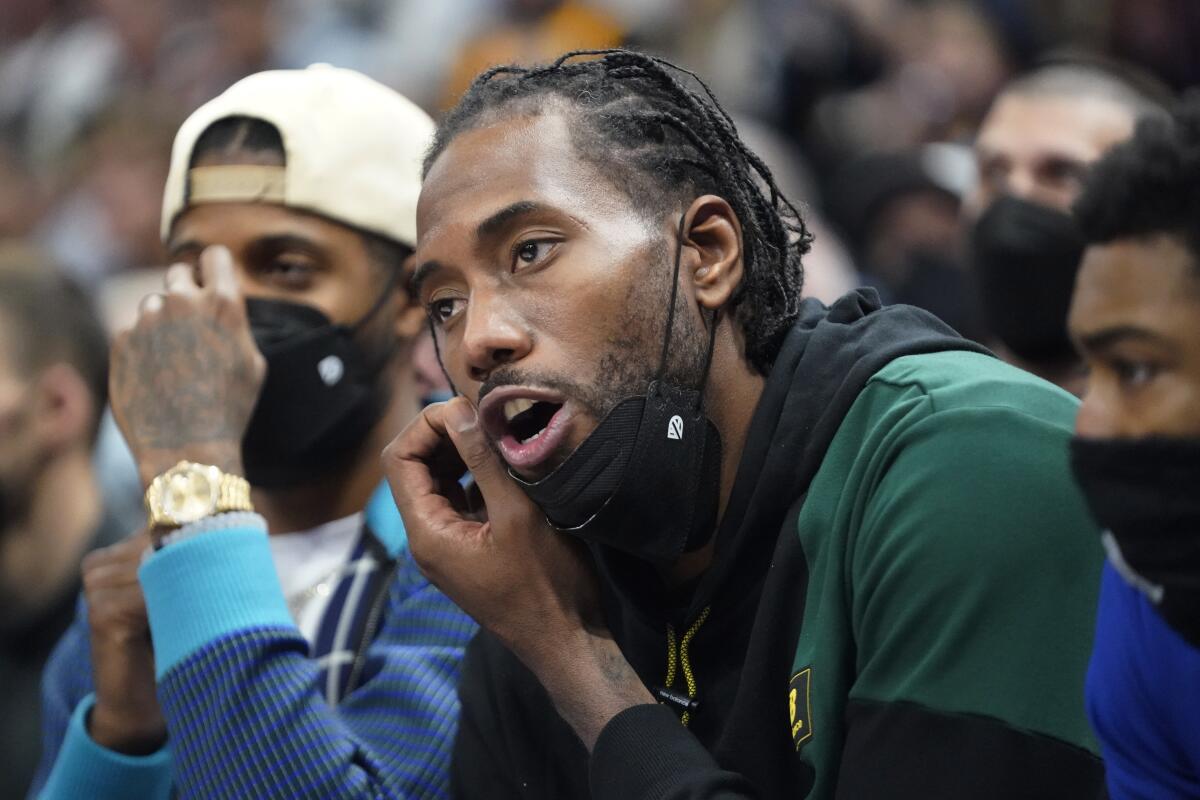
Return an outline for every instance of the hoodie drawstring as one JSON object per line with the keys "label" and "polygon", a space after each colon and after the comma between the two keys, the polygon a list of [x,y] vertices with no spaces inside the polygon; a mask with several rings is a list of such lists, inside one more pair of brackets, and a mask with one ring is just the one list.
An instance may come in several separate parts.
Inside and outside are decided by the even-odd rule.
{"label": "hoodie drawstring", "polygon": [[[689,646],[693,638],[710,614],[711,607],[705,607],[699,616],[686,632],[677,647],[674,625],[667,624],[667,635],[668,659],[664,691],[659,692],[660,700],[668,700],[680,705],[685,709],[681,716],[681,722],[686,727],[690,720],[691,711],[698,707],[697,697],[697,685],[689,659]],[[687,689],[687,701],[683,702],[672,692],[677,674],[677,666],[681,666]]]}

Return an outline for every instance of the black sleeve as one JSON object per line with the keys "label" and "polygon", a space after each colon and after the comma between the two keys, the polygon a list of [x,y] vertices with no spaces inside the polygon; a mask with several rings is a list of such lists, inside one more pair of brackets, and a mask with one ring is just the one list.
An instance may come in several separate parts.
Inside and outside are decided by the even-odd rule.
{"label": "black sleeve", "polygon": [[458,800],[587,800],[587,753],[581,741],[557,713],[544,689],[529,670],[489,633],[481,632],[468,644],[459,689],[461,715],[452,758],[451,771],[452,796]]}
{"label": "black sleeve", "polygon": [[1095,755],[1058,739],[1013,728],[999,720],[979,715],[945,713],[907,702],[892,703],[852,701],[847,710],[847,730],[836,794],[837,800],[907,800],[911,798],[993,800],[1096,800],[1105,796],[1102,763]]}
{"label": "black sleeve", "polygon": [[758,797],[746,779],[739,775],[722,770],[705,748],[683,726],[671,710],[661,705],[640,705],[625,710],[612,719],[601,732],[593,751],[590,767],[590,787],[594,800],[638,800],[645,797],[666,800],[708,800]]}

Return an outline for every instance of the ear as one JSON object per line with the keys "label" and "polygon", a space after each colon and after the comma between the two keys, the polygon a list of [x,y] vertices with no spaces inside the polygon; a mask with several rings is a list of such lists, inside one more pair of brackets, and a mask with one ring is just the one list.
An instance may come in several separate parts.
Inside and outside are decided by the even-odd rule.
{"label": "ear", "polygon": [[408,288],[416,266],[415,252],[405,259],[401,267],[402,273],[397,283],[394,300],[396,304],[396,334],[402,341],[410,342],[416,339],[426,327],[427,321],[426,314],[415,296]]}
{"label": "ear", "polygon": [[684,214],[684,244],[693,254],[684,264],[690,271],[697,302],[704,308],[715,310],[725,305],[743,278],[742,232],[739,220],[728,202],[716,195],[706,195],[695,199]]}
{"label": "ear", "polygon": [[85,382],[77,370],[65,363],[60,363],[47,368],[34,383],[34,430],[39,440],[53,452],[63,452],[82,445],[87,447],[91,435],[93,420],[97,413],[96,402]]}

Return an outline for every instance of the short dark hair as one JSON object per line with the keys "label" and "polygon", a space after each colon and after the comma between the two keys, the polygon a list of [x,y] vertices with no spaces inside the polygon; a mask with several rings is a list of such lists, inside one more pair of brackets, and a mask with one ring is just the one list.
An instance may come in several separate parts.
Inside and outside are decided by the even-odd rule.
{"label": "short dark hair", "polygon": [[73,281],[41,263],[14,264],[2,263],[0,267],[0,340],[4,341],[7,354],[21,377],[30,379],[55,364],[66,363],[78,372],[93,398],[94,406],[90,429],[91,439],[94,443],[107,399],[108,369],[108,338],[99,317],[87,294]]}
{"label": "short dark hair", "polygon": [[644,214],[659,214],[674,203],[687,203],[706,192],[720,196],[729,203],[742,226],[745,274],[729,303],[744,333],[747,360],[760,372],[767,373],[788,330],[799,315],[803,273],[800,257],[808,251],[812,237],[796,207],[779,191],[766,164],[741,141],[733,122],[698,76],[661,59],[628,50],[571,51],[549,64],[535,67],[501,66],[481,74],[442,121],[425,161],[425,172],[458,134],[515,115],[561,110],[569,120],[573,147],[581,157],[597,166]]}
{"label": "short dark hair", "polygon": [[1114,147],[1095,165],[1073,210],[1089,243],[1105,243],[1120,239],[1165,233],[1180,238],[1200,264],[1200,96],[1194,95],[1180,105],[1169,118],[1146,118],[1139,123],[1132,139]]}
{"label": "short dark hair", "polygon": [[[246,116],[231,116],[217,120],[207,127],[197,139],[190,158],[190,165],[194,165],[205,157],[243,153],[270,153],[277,156],[280,165],[286,166],[286,150],[280,133],[274,125],[264,120]],[[413,248],[406,244],[340,221],[337,223],[351,228],[362,237],[367,251],[373,262],[386,272],[399,271],[403,263],[413,252]]]}

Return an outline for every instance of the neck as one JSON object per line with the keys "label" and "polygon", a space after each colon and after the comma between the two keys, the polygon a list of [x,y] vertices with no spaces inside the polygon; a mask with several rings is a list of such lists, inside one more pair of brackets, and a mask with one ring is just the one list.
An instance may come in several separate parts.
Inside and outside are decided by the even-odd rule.
{"label": "neck", "polygon": [[[742,355],[743,349],[740,334],[727,316],[723,316],[716,340],[711,371],[705,390],[709,415],[721,435],[722,454],[719,502],[715,525],[719,527],[729,500],[753,415],[765,386],[766,379],[754,371]],[[662,573],[663,580],[671,587],[699,577],[711,566],[716,547],[715,532],[704,547],[684,555]]]}
{"label": "neck", "polygon": [[407,354],[400,354],[383,380],[390,380],[395,389],[388,409],[362,445],[357,455],[344,470],[314,484],[278,490],[254,489],[251,497],[255,508],[266,520],[271,535],[310,530],[322,524],[361,512],[384,477],[379,455],[388,443],[419,410],[418,392],[410,370],[399,371],[398,364],[407,364]]}
{"label": "neck", "polygon": [[101,496],[87,450],[81,449],[61,456],[50,462],[34,486],[34,498],[26,519],[4,533],[0,540],[0,583],[25,611],[6,609],[6,614],[26,617],[39,613],[62,594],[78,576],[80,561],[94,535],[103,512]]}

